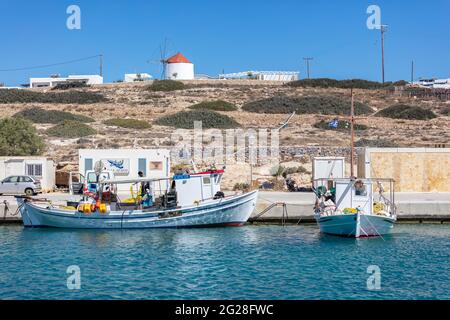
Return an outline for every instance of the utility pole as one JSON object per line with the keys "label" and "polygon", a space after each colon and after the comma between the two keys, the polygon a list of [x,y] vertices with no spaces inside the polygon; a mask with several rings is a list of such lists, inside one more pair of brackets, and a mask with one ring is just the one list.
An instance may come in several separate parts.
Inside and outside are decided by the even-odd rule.
{"label": "utility pole", "polygon": [[380,26],[381,34],[381,40],[382,58],[382,82],[384,85],[385,81],[385,63],[384,50],[384,46],[385,34],[387,27],[387,25],[382,25]]}
{"label": "utility pole", "polygon": [[414,81],[414,60],[412,60],[411,63],[411,83],[415,82]]}
{"label": "utility pole", "polygon": [[103,77],[103,54],[101,54],[99,55],[100,71],[100,76]]}
{"label": "utility pole", "polygon": [[313,59],[312,57],[304,57],[303,60],[305,60],[307,67],[307,78],[310,79],[310,61],[314,60]]}
{"label": "utility pole", "polygon": [[355,140],[354,123],[355,119],[354,102],[354,93],[352,88],[351,90],[351,112],[350,116],[351,132],[351,144],[350,165],[350,177],[352,180],[355,176],[354,175],[354,166],[355,158],[354,160],[355,154]]}

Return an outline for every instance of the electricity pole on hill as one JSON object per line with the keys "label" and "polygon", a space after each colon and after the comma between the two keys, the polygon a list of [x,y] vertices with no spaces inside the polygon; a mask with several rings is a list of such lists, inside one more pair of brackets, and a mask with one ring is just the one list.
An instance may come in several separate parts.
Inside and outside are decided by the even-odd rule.
{"label": "electricity pole on hill", "polygon": [[103,77],[103,54],[100,54],[99,57],[99,64],[100,72],[100,76]]}
{"label": "electricity pole on hill", "polygon": [[384,50],[384,46],[385,34],[387,27],[387,25],[381,25],[380,28],[381,32],[381,36],[382,62],[382,82],[384,85],[385,81],[385,63]]}
{"label": "electricity pole on hill", "polygon": [[312,57],[306,57],[302,59],[305,60],[307,67],[307,78],[310,79],[310,61],[314,60],[313,59]]}

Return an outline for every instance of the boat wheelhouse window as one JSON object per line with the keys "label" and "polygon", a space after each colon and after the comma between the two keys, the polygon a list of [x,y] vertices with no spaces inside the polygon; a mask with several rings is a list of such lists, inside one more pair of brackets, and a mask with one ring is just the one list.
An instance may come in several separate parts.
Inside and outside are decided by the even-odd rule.
{"label": "boat wheelhouse window", "polygon": [[100,173],[99,177],[99,181],[107,180],[110,179],[110,175],[109,172],[104,172]]}
{"label": "boat wheelhouse window", "polygon": [[367,186],[361,181],[359,180],[355,182],[354,186],[355,192],[355,196],[367,196]]}
{"label": "boat wheelhouse window", "polygon": [[214,176],[215,184],[220,184],[221,179],[222,175],[219,174]]}
{"label": "boat wheelhouse window", "polygon": [[90,183],[96,183],[97,181],[97,177],[95,173],[93,172],[89,172],[87,176],[87,182]]}
{"label": "boat wheelhouse window", "polygon": [[327,183],[329,191],[330,190],[334,188],[334,181],[332,180],[328,180]]}
{"label": "boat wheelhouse window", "polygon": [[211,184],[211,178],[209,177],[203,177],[203,184],[207,185]]}

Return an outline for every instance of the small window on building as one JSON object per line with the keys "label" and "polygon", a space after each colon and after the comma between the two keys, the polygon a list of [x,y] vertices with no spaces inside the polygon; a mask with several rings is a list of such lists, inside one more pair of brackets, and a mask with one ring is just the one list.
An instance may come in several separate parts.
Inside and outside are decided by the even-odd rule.
{"label": "small window on building", "polygon": [[147,175],[146,164],[147,160],[145,158],[141,158],[139,159],[138,160],[138,172],[142,172],[143,173],[143,177],[146,177]]}
{"label": "small window on building", "polygon": [[93,168],[93,159],[91,159],[87,158],[87,160],[86,158],[84,162],[85,164],[85,172],[88,171],[92,170]]}
{"label": "small window on building", "polygon": [[38,177],[42,177],[42,164],[27,164],[26,170],[26,174],[32,176]]}
{"label": "small window on building", "polygon": [[209,185],[211,184],[211,180],[210,177],[203,177],[203,184],[205,185]]}
{"label": "small window on building", "polygon": [[155,170],[162,171],[163,169],[163,162],[159,161],[153,161],[149,163],[149,169],[151,170]]}

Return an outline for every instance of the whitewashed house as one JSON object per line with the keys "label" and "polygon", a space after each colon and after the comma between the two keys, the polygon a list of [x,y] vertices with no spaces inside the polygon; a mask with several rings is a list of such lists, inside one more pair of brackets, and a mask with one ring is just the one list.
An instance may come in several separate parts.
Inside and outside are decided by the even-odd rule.
{"label": "whitewashed house", "polygon": [[275,81],[286,82],[295,81],[299,80],[299,72],[295,71],[244,71],[240,72],[225,74],[220,74],[219,77],[221,79],[248,79],[264,81]]}
{"label": "whitewashed house", "polygon": [[103,84],[103,77],[98,75],[70,75],[67,77],[61,77],[57,76],[42,78],[30,78],[30,82],[29,84],[30,88],[49,87],[53,87],[59,84],[70,82],[79,82],[84,83],[88,85]]}
{"label": "whitewashed house", "polygon": [[[166,149],[79,149],[79,173],[85,177],[88,170],[94,170],[95,165],[98,161],[102,162],[104,171],[109,171],[113,172],[116,179],[128,180],[138,178],[138,172],[141,171],[144,177],[151,178],[156,178],[167,177],[170,172],[170,150]],[[119,184],[119,191],[130,191],[130,184]]]}
{"label": "whitewashed house", "polygon": [[41,181],[42,190],[45,192],[52,191],[55,185],[55,165],[53,161],[43,157],[23,156],[25,157],[17,156],[13,157],[0,157],[0,181],[9,176],[26,175],[31,176]]}
{"label": "whitewashed house", "polygon": [[142,81],[148,81],[152,79],[153,78],[150,74],[146,73],[135,73],[133,74],[125,74],[124,78],[124,82],[126,83]]}

